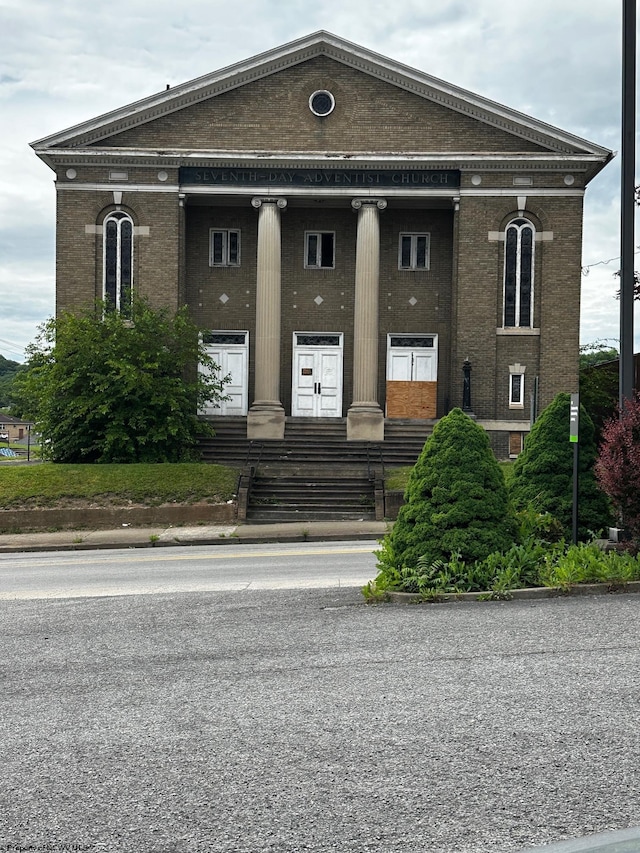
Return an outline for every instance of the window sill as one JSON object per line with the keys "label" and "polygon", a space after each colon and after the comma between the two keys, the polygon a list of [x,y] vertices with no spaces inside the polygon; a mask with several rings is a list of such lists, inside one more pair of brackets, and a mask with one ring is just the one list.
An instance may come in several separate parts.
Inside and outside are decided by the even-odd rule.
{"label": "window sill", "polygon": [[540,328],[518,327],[500,327],[496,329],[496,336],[540,336]]}

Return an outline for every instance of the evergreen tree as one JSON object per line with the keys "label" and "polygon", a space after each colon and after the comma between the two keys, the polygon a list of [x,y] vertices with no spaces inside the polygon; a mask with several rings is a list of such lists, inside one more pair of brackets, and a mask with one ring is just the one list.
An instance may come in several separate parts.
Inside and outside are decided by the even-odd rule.
{"label": "evergreen tree", "polygon": [[388,554],[398,570],[404,567],[415,567],[419,558],[447,560],[456,552],[466,561],[482,560],[491,552],[507,550],[513,543],[515,530],[503,474],[495,458],[484,430],[459,409],[454,409],[436,425],[412,471],[405,495],[405,505],[401,508],[393,529],[383,544],[383,551]]}
{"label": "evergreen tree", "polygon": [[[560,393],[541,414],[526,439],[523,451],[514,463],[510,491],[516,509],[523,509],[530,505],[540,512],[549,512],[562,524],[566,537],[571,538],[573,503],[573,444],[569,441],[570,423],[570,394]],[[597,454],[594,424],[586,409],[581,404],[579,428],[579,539],[585,539],[609,525],[611,519],[609,503],[606,496],[599,488],[594,475],[594,465]]]}

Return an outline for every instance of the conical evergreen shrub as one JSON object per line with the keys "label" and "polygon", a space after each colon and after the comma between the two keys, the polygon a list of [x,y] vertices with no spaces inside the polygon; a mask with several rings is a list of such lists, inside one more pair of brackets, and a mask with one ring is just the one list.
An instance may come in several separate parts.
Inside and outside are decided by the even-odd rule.
{"label": "conical evergreen shrub", "polygon": [[[570,538],[572,533],[573,489],[573,444],[569,441],[570,423],[570,395],[562,392],[547,406],[536,421],[526,439],[523,451],[514,463],[510,492],[515,508],[520,510],[532,505],[538,512],[549,512],[562,524],[566,537]],[[581,405],[579,428],[579,514],[578,534],[581,541],[590,538],[592,534],[608,526],[611,521],[611,513],[608,499],[598,485],[593,471],[597,453],[594,423],[585,408]]]}
{"label": "conical evergreen shrub", "polygon": [[385,539],[383,549],[395,565],[396,570],[415,567],[419,558],[448,560],[452,554],[459,553],[464,561],[482,560],[492,552],[507,550],[513,543],[515,530],[503,474],[491,449],[487,435],[481,427],[459,409],[454,409],[436,425],[411,473],[405,495],[405,504],[401,509],[392,531]]}

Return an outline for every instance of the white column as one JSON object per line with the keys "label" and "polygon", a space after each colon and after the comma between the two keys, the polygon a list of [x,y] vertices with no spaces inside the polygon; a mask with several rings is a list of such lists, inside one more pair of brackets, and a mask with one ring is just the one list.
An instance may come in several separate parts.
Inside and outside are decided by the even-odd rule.
{"label": "white column", "polygon": [[379,293],[380,242],[379,211],[386,209],[387,203],[384,199],[365,198],[352,200],[352,206],[358,213],[356,249],[354,326],[353,401],[347,413],[347,437],[351,440],[380,441],[384,440],[384,416],[378,401]]}
{"label": "white column", "polygon": [[254,342],[255,352],[255,387],[254,400],[248,413],[247,426],[247,437],[253,439],[280,439],[284,437],[285,414],[280,398],[280,346],[281,324],[281,241],[280,214],[287,204],[284,198],[253,198],[251,203],[258,211],[257,269],[256,290],[256,326]]}

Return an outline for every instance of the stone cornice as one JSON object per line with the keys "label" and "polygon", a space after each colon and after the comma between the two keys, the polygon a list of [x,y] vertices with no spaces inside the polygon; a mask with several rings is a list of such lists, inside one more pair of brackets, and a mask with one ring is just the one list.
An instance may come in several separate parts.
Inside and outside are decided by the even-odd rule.
{"label": "stone cornice", "polygon": [[574,152],[596,156],[603,166],[610,158],[611,152],[602,147],[509,108],[375,53],[324,31],[320,31],[215,72],[180,85],[34,142],[32,146],[43,159],[54,147],[80,147],[96,143],[111,136],[296,65],[318,56],[325,56],[455,111],[557,152],[568,154]]}
{"label": "stone cornice", "polygon": [[501,154],[497,153],[450,152],[436,153],[409,152],[402,154],[391,154],[367,152],[344,154],[328,154],[316,152],[274,152],[136,149],[107,147],[103,148],[55,148],[39,152],[50,166],[93,165],[120,163],[126,162],[133,167],[164,168],[177,168],[181,166],[209,166],[214,165],[234,167],[263,166],[267,164],[276,168],[296,167],[344,169],[361,168],[397,168],[408,165],[413,169],[437,169],[476,170],[485,172],[510,170],[559,170],[590,171],[602,162],[599,156],[588,154],[567,154],[530,152]]}

